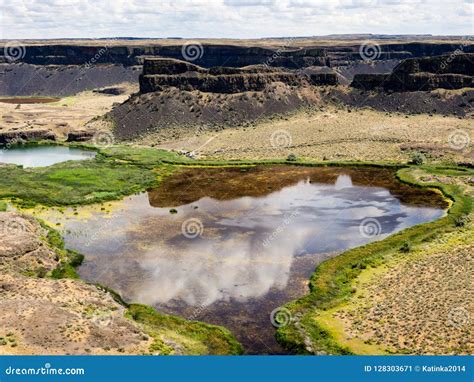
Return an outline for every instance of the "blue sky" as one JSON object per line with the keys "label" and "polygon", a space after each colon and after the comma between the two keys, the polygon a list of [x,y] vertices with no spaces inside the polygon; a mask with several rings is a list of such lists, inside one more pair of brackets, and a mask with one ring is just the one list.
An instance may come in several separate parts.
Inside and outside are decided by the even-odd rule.
{"label": "blue sky", "polygon": [[33,38],[130,36],[141,37],[180,37],[251,38],[281,36],[305,36],[344,33],[424,34],[474,34],[474,0],[311,0],[185,0],[181,1],[119,0],[94,1],[90,0],[0,0],[0,38],[7,39]]}

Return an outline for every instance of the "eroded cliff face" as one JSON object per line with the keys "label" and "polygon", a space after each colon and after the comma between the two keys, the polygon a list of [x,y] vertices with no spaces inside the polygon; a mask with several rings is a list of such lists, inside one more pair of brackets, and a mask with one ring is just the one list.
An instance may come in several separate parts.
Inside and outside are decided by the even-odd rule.
{"label": "eroded cliff face", "polygon": [[[320,44],[316,41],[311,46],[297,46],[297,38],[289,46],[285,46],[285,40],[275,40],[272,47],[264,46],[262,42],[255,41],[253,46],[246,45],[214,44],[204,43],[199,45],[199,50],[193,58],[193,63],[200,66],[209,68],[215,66],[242,67],[248,65],[265,64],[269,66],[297,69],[312,66],[330,66],[345,65],[351,62],[364,60],[360,53],[361,43],[327,44]],[[65,44],[37,44],[24,46],[24,56],[17,61],[37,65],[72,65],[119,64],[127,66],[142,65],[144,57],[155,56],[178,59],[183,59],[182,49],[186,42],[169,45],[162,45],[154,43],[149,45],[141,44],[117,44],[109,45],[98,41],[94,44],[77,43]],[[370,59],[376,60],[403,59],[447,54],[460,49],[460,43],[444,42],[433,42],[385,43],[377,41],[377,54]],[[465,53],[474,53],[474,44],[465,43],[462,48]],[[0,61],[4,55],[3,47],[0,47]]]}
{"label": "eroded cliff face", "polygon": [[[206,69],[226,66],[227,74],[231,75],[230,68],[239,68],[256,65],[263,65],[268,68],[283,68],[287,70],[304,70],[309,67],[324,69],[333,68],[338,71],[341,83],[348,84],[352,81],[354,74],[379,73],[389,71],[400,61],[404,59],[449,54],[459,51],[466,53],[474,53],[474,44],[468,39],[455,39],[426,40],[422,38],[412,42],[399,42],[396,36],[391,39],[376,39],[372,41],[353,40],[349,38],[330,41],[315,38],[224,41],[215,43],[204,40],[193,42],[174,40],[116,40],[91,40],[42,42],[26,42],[22,45],[21,56],[12,61],[5,54],[4,43],[0,43],[0,95],[43,95],[64,96],[99,87],[108,86],[123,82],[135,83],[145,58],[159,57],[180,60],[188,60],[189,65],[195,65]],[[150,87],[157,87],[175,81],[171,79],[156,79],[150,83]],[[262,78],[249,80],[254,88],[261,88],[269,81]],[[220,81],[211,79],[198,81],[203,87],[205,83],[214,82],[210,89],[221,86]],[[364,44],[374,44],[374,51],[366,52],[367,57],[360,53],[364,50]],[[317,79],[330,85],[330,79],[326,77]],[[241,80],[235,80],[237,88]],[[197,86],[192,84],[186,88]]]}
{"label": "eroded cliff face", "polygon": [[[134,45],[110,46],[72,45],[26,45],[24,49],[25,55],[17,61],[37,65],[83,65],[106,64],[120,64],[125,66],[142,65],[144,57],[155,56],[178,59],[183,59],[183,45],[161,46],[138,46]],[[193,63],[205,67],[220,66],[239,67],[265,63],[270,66],[279,66],[291,68],[297,68],[315,65],[325,65],[329,63],[324,49],[318,48],[274,49],[260,47],[227,45],[204,44],[199,46],[198,56],[193,57]],[[4,56],[3,48],[0,48],[0,55]]]}
{"label": "eroded cliff face", "polygon": [[119,84],[124,82],[137,83],[138,77],[142,70],[141,66],[126,66],[114,64],[104,64],[87,66],[85,65],[35,65],[23,63],[5,63],[0,65],[0,96],[29,96],[33,95],[44,96],[56,96],[60,97],[72,95],[84,91]]}
{"label": "eroded cliff face", "polygon": [[391,74],[356,74],[351,86],[367,90],[372,90],[378,88],[390,91],[404,92],[419,91],[428,91],[440,88],[447,89],[458,89],[472,87],[474,77],[474,53],[457,53],[455,54],[404,60],[398,65],[394,69]]}
{"label": "eroded cliff face", "polygon": [[310,74],[299,71],[290,71],[273,69],[263,65],[255,65],[242,68],[220,67],[215,67],[208,69],[179,60],[155,58],[148,58],[144,60],[143,73],[140,77],[140,93],[146,93],[158,91],[171,87],[189,91],[196,90],[203,92],[218,93],[239,93],[251,91],[262,91],[269,85],[275,82],[279,82],[291,86],[301,86],[307,83],[314,85],[336,85],[338,82],[336,73],[322,73]]}
{"label": "eroded cliff face", "polygon": [[[457,43],[444,43],[422,42],[398,43],[376,44],[373,52],[368,54],[371,61],[400,60],[411,58],[418,58],[422,57],[443,55],[462,50],[465,53],[474,53],[474,44],[468,40]],[[349,65],[354,62],[363,61],[368,58],[362,57],[360,52],[363,47],[359,44],[346,46],[336,46],[327,48],[327,54],[331,66]]]}
{"label": "eroded cliff face", "polygon": [[469,54],[456,54],[405,60],[396,67],[388,79],[384,87],[391,90],[398,91],[421,91],[432,90],[437,88],[454,89],[458,89],[472,86],[474,73],[474,53]]}

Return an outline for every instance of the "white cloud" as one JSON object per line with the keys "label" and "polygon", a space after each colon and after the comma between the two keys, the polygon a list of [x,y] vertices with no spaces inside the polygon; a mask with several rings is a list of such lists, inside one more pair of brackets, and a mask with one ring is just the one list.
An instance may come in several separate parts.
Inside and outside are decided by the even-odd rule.
{"label": "white cloud", "polygon": [[32,38],[129,36],[144,37],[160,37],[177,36],[193,38],[202,37],[226,37],[245,38],[294,35],[305,36],[344,33],[427,34],[474,34],[473,0],[452,0],[448,2],[441,0],[332,0],[183,0],[179,1],[123,0],[0,0],[0,38],[9,39]]}

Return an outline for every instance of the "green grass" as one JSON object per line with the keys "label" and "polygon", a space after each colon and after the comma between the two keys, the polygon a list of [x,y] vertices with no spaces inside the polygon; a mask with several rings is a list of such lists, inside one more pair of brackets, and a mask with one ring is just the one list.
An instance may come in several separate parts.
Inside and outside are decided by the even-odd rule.
{"label": "green grass", "polygon": [[[313,317],[320,310],[325,311],[336,307],[348,301],[352,294],[352,283],[366,267],[381,265],[386,255],[397,253],[407,243],[412,247],[429,240],[441,233],[456,229],[458,220],[472,211],[472,199],[464,193],[460,186],[452,184],[447,185],[437,183],[419,184],[412,175],[412,168],[403,168],[397,172],[397,176],[400,181],[415,187],[432,187],[441,190],[445,196],[451,199],[453,203],[446,216],[433,222],[419,225],[412,227],[390,236],[383,240],[352,249],[324,262],[317,267],[310,280],[310,292],[307,296],[284,305],[294,317],[301,316],[300,323],[306,334],[311,340],[316,351],[321,351],[332,354],[351,354],[349,350],[338,342],[329,332],[316,323]],[[292,352],[304,354],[308,352],[300,331],[292,324],[277,330],[276,339],[286,348]],[[443,170],[426,167],[425,170],[436,170],[439,175],[443,174]],[[447,173],[453,173],[451,168]]]}
{"label": "green grass", "polygon": [[127,163],[137,165],[142,167],[151,168],[159,166],[166,162],[173,163],[192,163],[193,161],[188,158],[169,151],[146,147],[141,147],[127,146],[121,145],[123,146],[113,146],[106,148],[100,150],[100,155],[110,160],[112,160],[118,163]]}
{"label": "green grass", "polygon": [[[174,153],[150,148],[138,148],[130,146],[113,146],[99,151],[94,160],[66,162],[43,168],[24,169],[12,166],[0,168],[0,198],[8,198],[24,207],[40,204],[51,206],[75,205],[99,202],[121,198],[157,185],[162,177],[171,173],[176,166],[212,167],[217,166],[289,165],[304,166],[367,166],[398,169],[397,176],[400,181],[415,187],[435,187],[452,200],[453,204],[447,216],[436,221],[412,227],[380,241],[350,250],[321,264],[310,279],[310,294],[285,306],[295,315],[301,314],[300,323],[317,350],[335,354],[350,354],[349,350],[340,344],[311,317],[316,308],[324,310],[331,309],[348,300],[351,295],[351,284],[364,268],[381,264],[387,254],[391,254],[403,247],[411,248],[432,238],[439,233],[455,228],[461,219],[472,210],[472,199],[465,195],[460,187],[454,184],[447,185],[435,183],[424,185],[419,184],[413,176],[412,170],[419,168],[431,174],[445,176],[472,175],[472,170],[454,166],[440,167],[419,166],[415,167],[391,163],[351,162],[315,162],[306,160],[216,161],[192,160]],[[178,343],[186,354],[240,354],[243,350],[230,332],[223,328],[196,322],[190,322],[178,317],[162,315],[148,306],[127,304],[129,316],[143,325],[154,341],[150,351],[168,354],[172,352],[165,339]],[[80,255],[64,249],[62,239],[56,231],[50,230],[47,236],[47,242],[61,256],[61,264],[50,276],[54,278],[78,278],[75,268],[81,261]],[[291,352],[307,353],[302,336],[293,324],[277,330],[277,340]],[[116,300],[125,305],[119,295],[115,294]],[[0,210],[6,208],[5,202],[0,202]]]}
{"label": "green grass", "polygon": [[59,261],[59,265],[49,273],[45,273],[44,275],[32,275],[30,276],[43,277],[47,276],[54,279],[62,279],[64,278],[79,279],[79,276],[76,271],[76,268],[82,264],[84,257],[83,255],[75,251],[71,250],[65,248],[65,244],[63,239],[59,232],[49,226],[44,222],[38,219],[37,219],[42,228],[46,230],[46,235],[43,239],[52,251],[53,250],[56,254],[57,258]]}
{"label": "green grass", "polygon": [[113,163],[99,159],[95,160],[75,161],[66,162],[43,168],[37,168],[25,169],[13,166],[0,168],[0,198],[8,198],[24,207],[29,207],[39,204],[50,206],[73,205],[92,203],[116,199],[142,191],[147,188],[158,184],[160,174],[134,165]]}
{"label": "green grass", "polygon": [[[226,161],[193,160],[171,152],[152,148],[127,146],[123,145],[100,149],[85,145],[74,144],[69,146],[96,149],[98,153],[95,159],[80,161],[69,161],[42,168],[23,168],[14,166],[0,167],[0,199],[10,199],[21,207],[27,208],[40,204],[48,206],[82,205],[120,199],[124,197],[158,185],[161,178],[171,173],[176,166],[212,167],[219,166],[291,165],[304,166],[357,166],[400,167],[399,165],[387,163],[351,162],[315,162],[303,160],[293,161],[294,160]],[[5,208],[2,201],[0,209]]]}
{"label": "green grass", "polygon": [[84,259],[83,255],[71,250],[67,250],[65,255],[62,259],[60,265],[51,272],[51,278],[58,279],[70,278],[71,279],[78,279],[80,278],[75,269],[80,266]]}
{"label": "green grass", "polygon": [[230,354],[235,355],[242,354],[243,350],[241,345],[237,342],[231,332],[224,328],[219,326],[211,325],[195,321],[189,321],[179,317],[160,314],[150,307],[138,304],[133,304],[129,306],[127,314],[134,320],[143,325],[143,328],[154,341],[150,348],[150,352],[160,352],[160,354],[173,354],[173,349],[166,344],[165,340],[171,341],[179,344],[184,354],[203,355],[207,354],[220,355]]}

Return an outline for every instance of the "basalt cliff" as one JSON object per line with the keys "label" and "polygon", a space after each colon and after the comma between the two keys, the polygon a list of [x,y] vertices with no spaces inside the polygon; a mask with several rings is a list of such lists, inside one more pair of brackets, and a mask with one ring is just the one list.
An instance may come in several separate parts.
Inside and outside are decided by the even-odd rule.
{"label": "basalt cliff", "polygon": [[472,87],[474,75],[474,53],[456,53],[456,54],[410,59],[405,60],[395,67],[391,73],[385,74],[356,74],[351,86],[367,90],[372,90],[377,88],[381,88],[388,91],[396,91],[400,92],[413,91],[427,91],[440,88],[449,89],[458,89]]}

